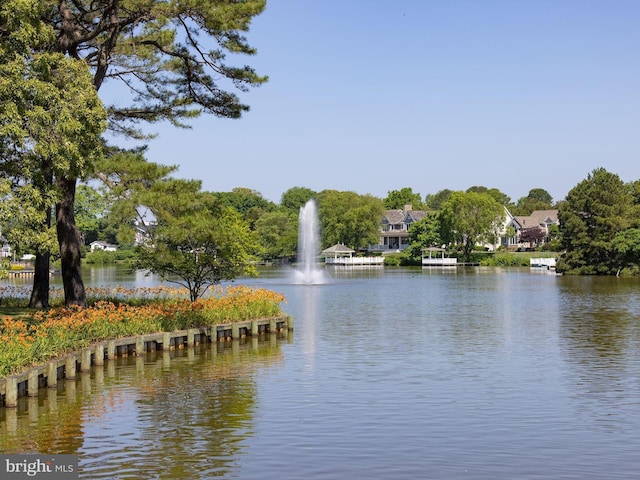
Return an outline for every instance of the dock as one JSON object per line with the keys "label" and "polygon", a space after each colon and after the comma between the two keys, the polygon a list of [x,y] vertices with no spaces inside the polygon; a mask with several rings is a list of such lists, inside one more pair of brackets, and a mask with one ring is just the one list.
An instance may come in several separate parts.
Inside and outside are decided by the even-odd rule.
{"label": "dock", "polygon": [[443,248],[434,247],[431,247],[423,249],[421,263],[423,267],[455,267],[460,264],[458,264],[457,258],[451,258],[445,256],[446,250]]}
{"label": "dock", "polygon": [[43,365],[28,368],[23,372],[0,379],[0,407],[15,408],[18,404],[18,398],[24,396],[37,397],[40,389],[57,387],[58,380],[75,380],[78,372],[85,373],[104,368],[105,361],[114,360],[119,357],[140,356],[150,352],[175,350],[207,343],[217,344],[218,342],[235,341],[248,337],[257,338],[262,335],[271,334],[286,334],[293,329],[293,319],[289,316],[277,317],[230,323],[170,332],[162,332],[107,340],[96,343],[77,352],[53,359]]}
{"label": "dock", "polygon": [[384,266],[384,258],[380,256],[369,256],[367,257],[329,257],[325,258],[325,264],[328,265],[353,266]]}
{"label": "dock", "polygon": [[555,270],[556,266],[556,259],[552,257],[546,257],[544,258],[530,258],[530,268],[541,268],[549,270]]}

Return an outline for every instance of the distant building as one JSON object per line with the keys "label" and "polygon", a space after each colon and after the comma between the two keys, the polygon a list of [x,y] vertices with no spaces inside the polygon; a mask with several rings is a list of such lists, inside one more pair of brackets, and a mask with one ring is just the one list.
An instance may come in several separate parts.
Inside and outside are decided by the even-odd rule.
{"label": "distant building", "polygon": [[90,250],[91,252],[98,251],[117,251],[117,245],[116,245],[101,241],[95,241],[90,243]]}
{"label": "distant building", "polygon": [[408,231],[411,224],[427,216],[430,212],[423,210],[413,210],[411,205],[405,205],[403,209],[387,210],[382,220],[380,235],[378,244],[369,247],[369,251],[376,252],[397,252],[406,249],[409,245],[409,236]]}
{"label": "distant building", "polygon": [[[520,248],[531,248],[550,241],[550,227],[554,225],[559,225],[558,210],[552,209],[547,210],[539,210],[533,211],[529,216],[515,216],[507,226],[512,226],[515,232],[515,236],[510,239],[509,246]],[[522,242],[520,239],[523,231],[532,228],[539,228],[544,232],[544,236],[537,245],[532,245],[527,242]]]}
{"label": "distant building", "polygon": [[0,257],[3,258],[10,258],[12,255],[11,247],[7,241],[7,240],[2,234],[0,230]]}

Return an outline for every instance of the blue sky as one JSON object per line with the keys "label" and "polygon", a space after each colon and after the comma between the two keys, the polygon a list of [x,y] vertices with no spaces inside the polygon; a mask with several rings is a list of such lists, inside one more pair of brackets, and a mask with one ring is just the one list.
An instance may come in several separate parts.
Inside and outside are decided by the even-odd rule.
{"label": "blue sky", "polygon": [[456,190],[476,185],[497,188],[516,200],[533,188],[545,188],[557,201],[594,169],[602,166],[627,181],[640,179],[640,67],[640,1],[538,0],[522,1],[433,0],[269,0],[266,11],[254,20],[248,38],[259,54],[240,59],[270,77],[268,84],[239,95],[252,108],[240,121],[201,116],[188,131],[158,124],[150,129],[160,135],[149,144],[148,159],[163,164],[180,165],[177,177],[202,179],[204,190],[229,191],[235,187],[250,187],[276,203],[289,187],[347,190],[384,198],[389,191],[409,187],[423,196],[445,188]]}

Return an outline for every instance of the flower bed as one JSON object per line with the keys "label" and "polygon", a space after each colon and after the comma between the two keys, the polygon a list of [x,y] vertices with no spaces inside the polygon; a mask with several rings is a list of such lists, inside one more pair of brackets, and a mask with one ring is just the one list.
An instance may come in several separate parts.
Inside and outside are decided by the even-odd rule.
{"label": "flower bed", "polygon": [[142,334],[185,329],[231,322],[273,317],[282,315],[280,304],[286,300],[281,294],[267,290],[238,286],[215,288],[211,295],[191,303],[184,295],[183,291],[175,289],[152,290],[148,289],[128,291],[124,289],[104,290],[101,297],[95,294],[88,308],[68,308],[60,307],[47,310],[30,312],[27,318],[5,318],[0,321],[0,377],[4,377],[20,370],[27,366],[36,364],[102,340]]}

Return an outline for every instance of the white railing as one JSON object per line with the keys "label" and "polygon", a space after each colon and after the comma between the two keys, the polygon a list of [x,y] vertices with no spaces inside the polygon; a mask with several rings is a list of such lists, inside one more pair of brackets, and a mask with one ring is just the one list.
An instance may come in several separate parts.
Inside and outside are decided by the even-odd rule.
{"label": "white railing", "polygon": [[384,257],[328,257],[324,260],[326,264],[341,265],[384,265]]}
{"label": "white railing", "polygon": [[548,269],[557,267],[556,266],[556,259],[554,258],[530,258],[530,267],[539,268],[548,268]]}
{"label": "white railing", "polygon": [[422,258],[422,266],[457,266],[457,258]]}

